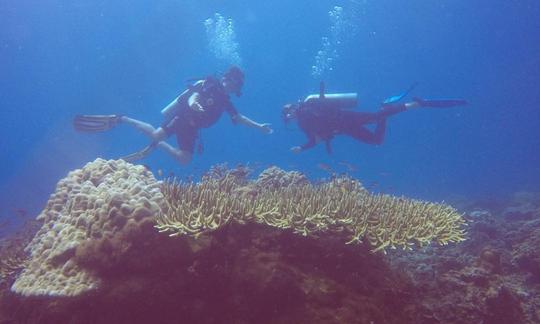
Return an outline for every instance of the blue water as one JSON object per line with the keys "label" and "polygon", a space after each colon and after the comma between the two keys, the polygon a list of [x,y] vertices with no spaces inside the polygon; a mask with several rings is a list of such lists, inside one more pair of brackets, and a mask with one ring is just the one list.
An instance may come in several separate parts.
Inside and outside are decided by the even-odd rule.
{"label": "blue water", "polygon": [[[253,129],[232,125],[225,114],[215,126],[203,132],[204,155],[195,155],[191,165],[182,168],[163,152],[157,152],[142,162],[155,171],[159,169],[182,177],[200,174],[216,163],[250,163],[261,168],[270,165],[303,171],[313,178],[329,176],[318,165],[324,162],[338,172],[346,170],[340,162],[352,163],[359,170],[351,173],[376,191],[439,201],[458,195],[469,197],[495,197],[522,190],[540,191],[540,41],[540,1],[473,1],[457,0],[272,1],[52,1],[4,0],[0,6],[0,218],[13,218],[13,209],[26,209],[32,216],[41,210],[57,181],[73,170],[98,157],[116,158],[142,148],[149,140],[126,125],[102,134],[80,134],[73,131],[70,120],[76,113],[101,114],[120,113],[158,125],[162,122],[160,110],[184,89],[187,79],[209,75],[226,69],[228,63],[211,50],[203,21],[218,13],[233,20],[234,34],[246,81],[242,97],[232,99],[240,112],[258,121],[272,123],[276,133],[268,136]],[[306,140],[295,125],[285,128],[279,117],[280,107],[317,91],[320,79],[326,81],[328,92],[359,92],[361,111],[376,111],[383,98],[398,94],[415,82],[420,82],[413,95],[428,97],[462,97],[470,101],[469,106],[443,110],[416,110],[394,116],[389,120],[385,143],[380,146],[370,146],[343,137],[333,140],[334,154],[327,155],[323,145],[295,156],[288,149]],[[311,74],[324,36],[331,37],[330,50],[337,51],[331,66],[321,77]],[[341,6],[346,18],[333,40],[329,12],[336,6]]]}

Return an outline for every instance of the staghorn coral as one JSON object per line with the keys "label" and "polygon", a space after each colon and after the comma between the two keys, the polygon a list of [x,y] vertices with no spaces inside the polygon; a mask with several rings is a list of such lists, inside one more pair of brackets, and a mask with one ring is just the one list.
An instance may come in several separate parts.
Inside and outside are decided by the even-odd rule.
{"label": "staghorn coral", "polygon": [[209,176],[199,184],[189,183],[180,183],[175,180],[168,182],[162,186],[162,191],[165,197],[165,211],[158,216],[156,228],[161,232],[168,231],[172,231],[174,236],[182,234],[195,235],[216,229],[225,224],[233,217],[239,218],[248,212],[247,208],[250,204],[248,200],[245,196],[234,193],[234,189],[239,186],[236,177],[230,174],[225,174],[224,178],[218,179]]}
{"label": "staghorn coral", "polygon": [[9,254],[7,255],[2,255],[2,259],[0,259],[0,282],[4,281],[4,280],[13,276],[18,271],[26,266],[27,262],[26,256],[23,254]]}
{"label": "staghorn coral", "polygon": [[354,225],[354,233],[352,241],[359,241],[363,234],[378,251],[388,247],[395,248],[397,245],[409,250],[414,245],[424,246],[433,241],[443,245],[453,242],[463,241],[465,233],[463,229],[465,222],[461,215],[452,206],[386,195],[365,195],[361,203],[362,207],[360,213],[354,218],[363,220],[367,222]]}
{"label": "staghorn coral", "polygon": [[20,229],[4,238],[0,239],[0,283],[11,282],[17,273],[27,265],[28,260],[28,256],[24,249],[26,245],[30,242],[41,225],[38,221],[33,220],[29,220],[24,223]]}
{"label": "staghorn coral", "polygon": [[252,171],[252,169],[246,165],[239,164],[234,168],[229,168],[227,163],[218,164],[213,166],[203,175],[203,179],[222,179],[226,177],[231,177],[228,179],[233,180],[239,184],[245,184],[248,178]]}
{"label": "staghorn coral", "polygon": [[44,223],[24,250],[31,255],[23,270],[11,287],[12,291],[25,295],[46,295],[75,296],[98,286],[101,280],[77,262],[77,252],[79,248],[98,240],[113,239],[124,228],[137,226],[153,218],[161,208],[163,197],[160,191],[160,185],[144,167],[132,165],[122,160],[108,161],[98,159],[81,169],[70,172],[67,177],[59,181],[45,208],[36,219]]}
{"label": "staghorn coral", "polygon": [[292,174],[276,168],[271,168],[264,171],[257,181],[245,184],[229,174],[225,174],[222,178],[206,178],[199,184],[175,182],[163,183],[163,190],[167,206],[158,218],[156,227],[162,232],[171,232],[172,236],[184,234],[195,236],[217,229],[232,221],[240,223],[254,222],[290,230],[303,235],[316,235],[321,232],[331,232],[340,234],[350,242],[362,241],[365,237],[376,251],[399,247],[410,250],[415,244],[422,246],[434,241],[440,244],[464,241],[464,221],[459,213],[453,208],[447,205],[384,195],[371,195],[355,180],[345,177],[335,178],[325,183],[311,184],[300,174]]}
{"label": "staghorn coral", "polygon": [[20,251],[12,251],[7,249],[0,252],[1,256],[0,261],[0,282],[12,276],[19,270],[25,267],[27,260],[26,255]]}
{"label": "staghorn coral", "polygon": [[260,188],[273,189],[290,186],[291,185],[303,185],[309,183],[309,182],[305,175],[297,171],[290,171],[288,172],[275,166],[266,169],[261,172],[256,181],[255,185]]}

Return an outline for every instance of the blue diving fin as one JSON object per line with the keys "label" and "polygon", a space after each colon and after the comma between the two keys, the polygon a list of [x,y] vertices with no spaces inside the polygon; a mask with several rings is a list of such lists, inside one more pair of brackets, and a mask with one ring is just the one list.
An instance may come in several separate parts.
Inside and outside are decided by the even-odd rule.
{"label": "blue diving fin", "polygon": [[410,86],[407,90],[398,95],[393,96],[386,98],[383,102],[384,105],[388,104],[392,104],[400,101],[401,100],[411,92],[418,84],[418,82],[416,82]]}

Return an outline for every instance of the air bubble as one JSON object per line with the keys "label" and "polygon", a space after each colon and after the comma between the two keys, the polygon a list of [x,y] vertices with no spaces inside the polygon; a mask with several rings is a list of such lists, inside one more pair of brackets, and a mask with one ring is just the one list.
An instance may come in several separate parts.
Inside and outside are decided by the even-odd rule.
{"label": "air bubble", "polygon": [[216,13],[213,18],[209,18],[204,21],[207,37],[209,50],[212,52],[217,59],[223,61],[229,65],[241,65],[241,58],[239,52],[239,45],[236,39],[236,35],[234,27],[234,22],[231,18],[225,19],[220,13]]}

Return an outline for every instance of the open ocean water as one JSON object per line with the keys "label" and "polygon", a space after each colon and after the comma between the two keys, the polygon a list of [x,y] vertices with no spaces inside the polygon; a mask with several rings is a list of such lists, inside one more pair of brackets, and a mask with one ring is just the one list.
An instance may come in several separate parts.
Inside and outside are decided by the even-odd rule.
{"label": "open ocean water", "polygon": [[[242,1],[162,1],[155,3],[140,1],[7,1],[0,3],[0,102],[1,130],[0,208],[2,217],[8,217],[12,208],[25,208],[34,213],[40,210],[57,181],[69,171],[96,157],[117,158],[144,147],[148,139],[126,126],[98,135],[74,133],[70,121],[75,114],[124,114],[159,126],[162,118],[159,111],[186,87],[186,80],[222,72],[233,62],[245,69],[246,79],[242,97],[232,99],[240,112],[256,120],[272,123],[276,132],[269,137],[247,128],[233,126],[227,118],[203,132],[204,152],[187,167],[180,167],[163,152],[155,153],[141,163],[181,176],[198,175],[215,163],[256,163],[300,170],[314,177],[328,176],[319,166],[322,162],[339,172],[347,172],[341,161],[355,166],[354,176],[382,191],[425,199],[445,200],[449,195],[496,196],[520,190],[537,190],[540,177],[539,128],[540,118],[540,45],[537,40],[540,30],[538,1],[498,1],[489,3],[464,1],[281,1],[251,3]],[[320,80],[325,81],[328,92],[358,92],[360,104],[357,110],[376,111],[384,98],[401,92],[415,82],[419,83],[412,95],[429,98],[460,97],[469,100],[469,106],[442,111],[418,110],[391,117],[384,144],[377,146],[362,144],[346,138],[334,139],[334,154],[326,155],[323,145],[296,156],[287,150],[305,140],[298,127],[285,128],[279,117],[282,105],[318,92]],[[214,33],[208,33],[207,19],[214,19]],[[330,15],[339,6],[338,17]]]}

